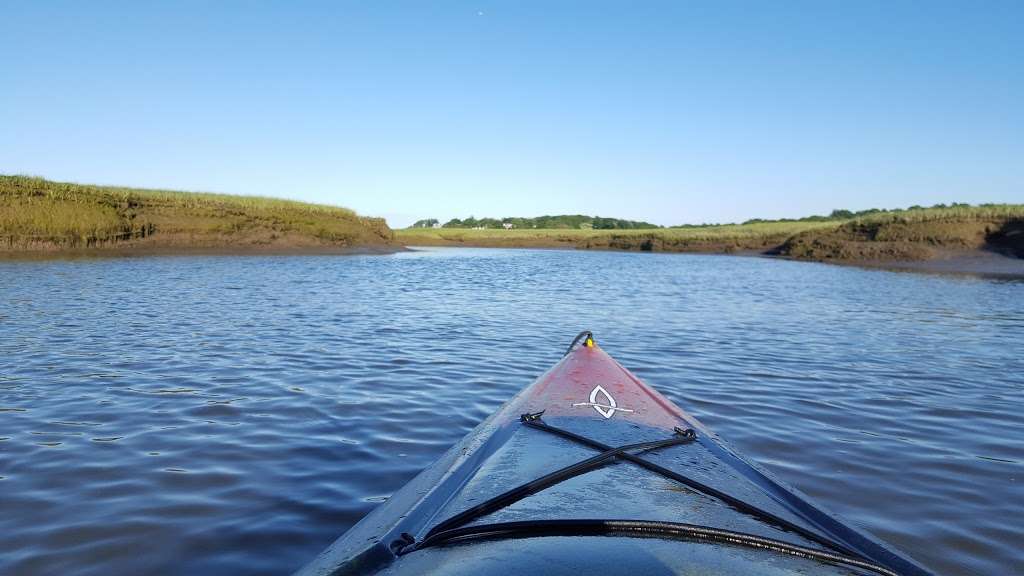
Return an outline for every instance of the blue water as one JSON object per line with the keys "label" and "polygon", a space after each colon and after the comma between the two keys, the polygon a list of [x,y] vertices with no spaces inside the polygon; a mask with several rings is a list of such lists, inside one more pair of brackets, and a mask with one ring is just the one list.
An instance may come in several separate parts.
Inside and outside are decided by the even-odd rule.
{"label": "blue water", "polygon": [[608,352],[751,458],[824,504],[944,574],[1024,574],[1024,282],[890,272],[753,258],[598,252],[437,249],[389,256],[343,257],[175,257],[0,263],[0,574],[284,574],[300,566],[434,459],[513,394],[554,363],[576,331],[590,327]]}

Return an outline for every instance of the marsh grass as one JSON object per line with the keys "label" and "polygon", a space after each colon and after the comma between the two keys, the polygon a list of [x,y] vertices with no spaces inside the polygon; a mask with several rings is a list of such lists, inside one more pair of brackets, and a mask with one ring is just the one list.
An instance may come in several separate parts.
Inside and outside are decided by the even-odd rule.
{"label": "marsh grass", "polygon": [[953,206],[944,206],[877,213],[852,219],[833,229],[800,233],[790,238],[778,248],[778,253],[800,259],[850,261],[907,261],[932,259],[952,251],[981,250],[1019,256],[1024,250],[1024,235],[1019,234],[1024,225],[1024,204],[990,204],[975,206],[961,204]]}
{"label": "marsh grass", "polygon": [[10,246],[33,244],[52,244],[59,247],[88,246],[161,236],[205,244],[238,241],[249,243],[272,243],[286,237],[336,244],[391,241],[391,233],[382,219],[365,218],[346,208],[274,198],[74,184],[49,181],[38,177],[0,175],[0,236]]}
{"label": "marsh grass", "polygon": [[469,245],[478,244],[513,244],[518,242],[527,245],[581,245],[585,247],[594,247],[619,241],[623,242],[653,240],[668,245],[692,244],[702,242],[735,242],[744,243],[751,240],[770,239],[782,239],[805,231],[823,228],[835,228],[839,222],[761,222],[749,224],[722,225],[699,227],[628,230],[556,229],[486,229],[480,230],[449,228],[409,228],[396,231],[396,239],[407,244],[461,243]]}
{"label": "marsh grass", "polygon": [[991,234],[1005,228],[1008,223],[1024,221],[1024,204],[988,204],[975,206],[959,205],[886,211],[848,219],[816,220],[758,221],[748,223],[639,230],[543,229],[490,229],[478,230],[455,228],[410,228],[396,231],[396,239],[407,245],[447,245],[513,247],[555,247],[635,250],[712,252],[763,251],[782,254],[796,258],[819,259],[823,258],[856,259],[898,258],[917,259],[928,257],[930,247],[975,248],[982,246]]}
{"label": "marsh grass", "polygon": [[140,243],[209,246],[234,245],[269,245],[282,246],[380,244],[395,241],[410,245],[450,245],[512,247],[563,247],[630,250],[731,252],[741,250],[774,251],[797,258],[866,258],[883,250],[892,257],[923,257],[927,246],[978,247],[994,233],[1012,236],[1024,217],[1024,204],[953,205],[877,212],[844,220],[753,221],[748,223],[651,229],[521,229],[409,228],[393,233],[382,219],[361,217],[346,208],[274,198],[74,184],[49,181],[38,177],[0,175],[0,250],[70,248]]}
{"label": "marsh grass", "polygon": [[918,223],[942,221],[957,222],[980,221],[1010,221],[1024,218],[1024,204],[985,204],[973,206],[960,204],[954,206],[917,208],[902,210],[881,212],[858,218],[852,220],[861,223],[885,223],[896,222],[913,224]]}

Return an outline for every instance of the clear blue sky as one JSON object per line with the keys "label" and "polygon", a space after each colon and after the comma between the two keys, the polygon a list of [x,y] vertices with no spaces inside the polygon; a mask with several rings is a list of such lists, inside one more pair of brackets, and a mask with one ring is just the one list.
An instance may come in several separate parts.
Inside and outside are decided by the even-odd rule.
{"label": "clear blue sky", "polygon": [[673,224],[807,215],[842,208],[894,207],[945,202],[1024,202],[1024,2],[928,2],[815,0],[804,2],[226,2],[65,2],[0,0],[0,172],[35,174],[59,180],[281,196],[344,205],[404,227],[415,219],[583,213]]}

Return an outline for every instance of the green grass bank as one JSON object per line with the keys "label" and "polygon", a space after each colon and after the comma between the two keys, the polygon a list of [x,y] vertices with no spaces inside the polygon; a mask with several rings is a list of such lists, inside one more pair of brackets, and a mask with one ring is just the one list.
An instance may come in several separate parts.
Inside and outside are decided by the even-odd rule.
{"label": "green grass bank", "polygon": [[272,198],[86,185],[50,181],[36,177],[0,175],[0,254],[121,251],[126,252],[196,251],[257,252],[326,252],[394,245],[394,235],[383,219],[362,217],[349,209]]}
{"label": "green grass bank", "polygon": [[847,219],[759,221],[737,224],[648,229],[516,229],[410,228],[392,232],[383,219],[362,217],[345,208],[270,198],[89,185],[55,182],[36,177],[0,175],[0,255],[83,253],[227,252],[330,253],[364,249],[393,250],[405,245],[595,249],[628,251],[771,254],[794,259],[854,263],[921,262],[957,254],[986,252],[1024,259],[1024,204],[938,207],[876,212]]}
{"label": "green grass bank", "polygon": [[766,251],[777,247],[794,235],[824,227],[835,227],[831,222],[768,222],[751,224],[680,228],[669,228],[630,230],[560,229],[503,229],[412,228],[396,230],[396,239],[406,245],[445,246],[515,247],[535,247],[679,252],[707,252],[730,253],[746,251]]}
{"label": "green grass bank", "polygon": [[984,250],[1024,258],[1024,204],[1009,205],[959,206],[948,208],[921,208],[881,212],[851,219],[826,221],[761,221],[743,224],[645,230],[498,229],[410,228],[396,231],[396,239],[404,245],[559,248],[715,253],[763,253],[796,259],[847,263],[870,262],[921,261],[959,252]]}
{"label": "green grass bank", "polygon": [[847,262],[923,261],[953,253],[983,250],[1024,259],[1024,204],[1007,205],[961,206],[949,208],[928,208],[889,213],[881,213],[844,222],[832,228],[797,234],[790,238],[779,247],[778,253],[792,258]]}

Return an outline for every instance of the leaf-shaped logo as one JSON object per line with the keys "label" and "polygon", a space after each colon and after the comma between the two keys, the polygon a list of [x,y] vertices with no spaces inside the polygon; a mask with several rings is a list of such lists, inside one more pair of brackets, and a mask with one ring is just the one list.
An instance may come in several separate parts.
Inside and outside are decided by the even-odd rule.
{"label": "leaf-shaped logo", "polygon": [[574,403],[573,406],[591,406],[601,415],[607,419],[612,417],[616,411],[633,412],[631,409],[619,408],[616,401],[601,385],[597,385],[591,392],[589,396],[589,402],[584,402]]}
{"label": "leaf-shaped logo", "polygon": [[591,392],[589,398],[591,404],[595,409],[599,413],[606,418],[612,417],[617,406],[615,399],[601,386],[597,385]]}

